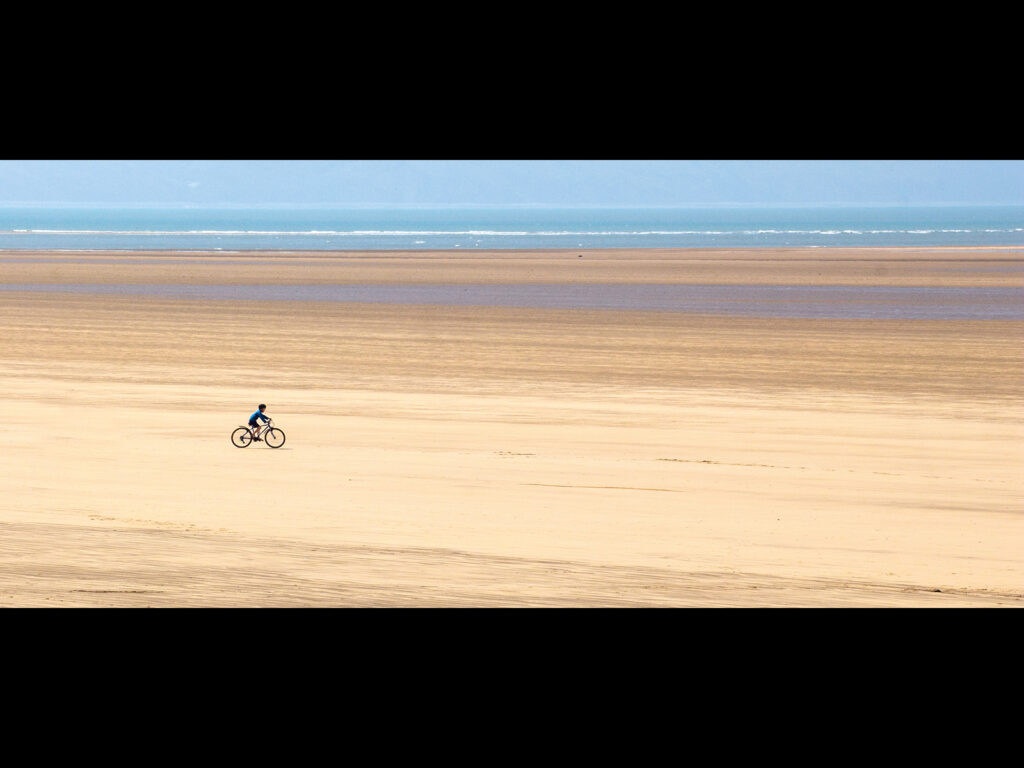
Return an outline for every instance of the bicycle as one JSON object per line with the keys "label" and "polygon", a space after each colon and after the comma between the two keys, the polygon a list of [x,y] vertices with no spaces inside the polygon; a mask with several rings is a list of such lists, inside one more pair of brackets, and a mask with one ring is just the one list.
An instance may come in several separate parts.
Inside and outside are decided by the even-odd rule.
{"label": "bicycle", "polygon": [[[259,439],[266,443],[271,448],[280,448],[285,442],[285,433],[279,428],[273,427],[273,421],[271,418],[268,422]],[[237,427],[231,434],[231,440],[232,444],[239,448],[244,448],[251,444],[255,439],[252,431],[247,425]]]}

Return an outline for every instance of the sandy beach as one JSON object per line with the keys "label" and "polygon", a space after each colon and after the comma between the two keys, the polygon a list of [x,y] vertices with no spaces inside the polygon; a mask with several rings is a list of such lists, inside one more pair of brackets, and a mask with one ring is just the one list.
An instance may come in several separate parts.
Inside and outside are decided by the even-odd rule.
{"label": "sandy beach", "polygon": [[[0,459],[0,607],[1024,607],[1024,321],[1013,310],[1024,281],[1024,248],[806,248],[415,252],[0,252],[0,383],[5,401]],[[164,290],[173,286],[419,286],[443,285],[452,295],[490,285],[500,298],[530,286],[846,287],[864,292],[847,314],[878,304],[879,316],[791,316],[790,304],[767,291],[769,311],[744,314],[743,296],[715,312],[393,302],[193,297]],[[282,449],[233,447],[228,436],[261,402],[288,439]],[[947,294],[938,289],[977,289],[1011,311],[994,319],[942,317]],[[914,289],[921,316],[892,318],[875,288]]]}

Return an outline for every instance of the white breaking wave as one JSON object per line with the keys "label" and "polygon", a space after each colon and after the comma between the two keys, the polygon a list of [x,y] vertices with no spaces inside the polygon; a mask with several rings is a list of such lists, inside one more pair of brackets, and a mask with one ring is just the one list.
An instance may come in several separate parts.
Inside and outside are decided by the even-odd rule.
{"label": "white breaking wave", "polygon": [[302,231],[280,230],[114,230],[26,229],[0,230],[0,234],[21,235],[97,235],[120,236],[257,236],[364,237],[398,236],[403,237],[448,236],[528,237],[541,236],[571,237],[588,236],[664,236],[687,235],[758,235],[763,234],[796,235],[925,234],[962,233],[982,232],[987,233],[1024,233],[1024,227],[1003,229],[874,229],[870,230],[836,229],[783,229],[729,230],[628,230],[568,231],[539,230],[535,231],[485,230],[310,230]]}

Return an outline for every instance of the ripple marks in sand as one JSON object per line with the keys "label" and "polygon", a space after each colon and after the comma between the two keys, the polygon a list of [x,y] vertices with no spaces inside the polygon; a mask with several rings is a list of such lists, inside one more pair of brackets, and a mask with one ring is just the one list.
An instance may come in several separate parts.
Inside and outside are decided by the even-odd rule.
{"label": "ripple marks in sand", "polygon": [[830,579],[794,579],[763,574],[701,571],[498,556],[437,548],[390,548],[363,546],[323,546],[307,541],[148,528],[83,526],[0,522],[0,606],[105,607],[711,607],[1024,606],[1024,595],[975,590],[938,591],[934,585],[892,584]]}

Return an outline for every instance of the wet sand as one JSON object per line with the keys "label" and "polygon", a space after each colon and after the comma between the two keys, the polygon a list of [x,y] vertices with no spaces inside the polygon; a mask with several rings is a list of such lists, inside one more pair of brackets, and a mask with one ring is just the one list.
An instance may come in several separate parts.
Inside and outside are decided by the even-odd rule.
{"label": "wet sand", "polygon": [[[409,253],[0,253],[0,383],[6,400],[0,514],[0,606],[941,606],[1024,606],[1024,321],[1014,319],[845,319],[658,311],[297,301],[252,301],[37,290],[40,285],[492,285],[841,286],[1020,290],[1024,285],[1024,249],[799,249]],[[233,448],[227,436],[261,401],[289,436],[284,448]]]}

